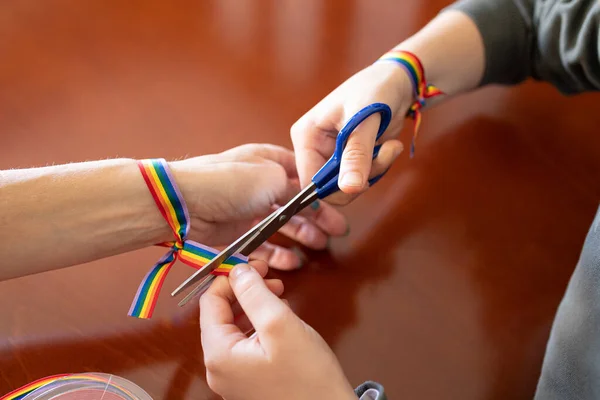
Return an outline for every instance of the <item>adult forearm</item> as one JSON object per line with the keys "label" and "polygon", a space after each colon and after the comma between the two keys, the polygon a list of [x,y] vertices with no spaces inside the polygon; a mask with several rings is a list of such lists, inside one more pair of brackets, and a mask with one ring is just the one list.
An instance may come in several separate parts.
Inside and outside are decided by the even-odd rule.
{"label": "adult forearm", "polygon": [[134,160],[116,159],[28,169],[0,171],[0,280],[31,274],[91,261],[148,246],[170,238],[168,226],[158,211]]}
{"label": "adult forearm", "polygon": [[481,36],[474,22],[466,15],[457,11],[447,11],[440,14],[414,35],[397,46],[398,49],[412,52],[422,61],[428,83],[438,87],[448,95],[453,95],[468,91],[477,87],[483,75],[485,66],[485,51]]}

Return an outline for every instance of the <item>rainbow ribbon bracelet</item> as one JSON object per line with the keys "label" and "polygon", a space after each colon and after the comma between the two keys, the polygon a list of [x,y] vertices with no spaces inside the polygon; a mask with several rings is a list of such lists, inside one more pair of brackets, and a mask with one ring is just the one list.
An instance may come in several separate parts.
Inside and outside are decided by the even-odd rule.
{"label": "rainbow ribbon bracelet", "polygon": [[[128,314],[129,316],[146,319],[151,318],[161,289],[166,276],[174,263],[178,258],[184,263],[199,270],[218,254],[217,250],[187,239],[190,228],[190,218],[186,204],[169,169],[167,162],[163,159],[138,160],[138,166],[159,210],[173,231],[176,240],[156,245],[171,248],[151,269],[142,280]],[[230,257],[210,274],[217,275],[228,275],[234,265],[247,262],[248,258],[239,254]]]}
{"label": "rainbow ribbon bracelet", "polygon": [[405,70],[409,76],[411,80],[413,88],[414,96],[416,100],[409,109],[407,113],[407,117],[412,118],[415,122],[413,135],[410,152],[410,156],[414,157],[416,139],[421,123],[421,110],[425,107],[426,99],[445,94],[441,90],[434,86],[427,83],[423,67],[419,59],[413,54],[406,51],[396,50],[392,50],[380,57],[376,62],[393,62],[397,64]]}

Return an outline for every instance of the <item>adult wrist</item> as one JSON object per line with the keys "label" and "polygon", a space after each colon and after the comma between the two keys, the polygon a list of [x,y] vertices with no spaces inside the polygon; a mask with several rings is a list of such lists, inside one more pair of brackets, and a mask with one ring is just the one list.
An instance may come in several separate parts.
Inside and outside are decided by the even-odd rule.
{"label": "adult wrist", "polygon": [[[176,161],[168,162],[168,166],[182,196],[187,205],[191,218],[196,219],[205,220],[206,216],[193,205],[204,202],[210,202],[211,175],[209,164],[204,164],[201,162],[195,162],[191,165],[190,160],[180,160]],[[198,198],[203,198],[199,202]],[[202,157],[198,157],[200,160]]]}
{"label": "adult wrist", "polygon": [[122,161],[127,165],[122,174],[127,175],[122,177],[122,182],[128,182],[127,186],[128,188],[124,201],[129,203],[132,211],[130,217],[131,226],[135,227],[138,232],[138,239],[143,246],[149,246],[171,240],[173,240],[173,235],[168,224],[163,217],[158,209],[155,201],[145,182],[138,165],[138,160],[132,159],[127,159]]}

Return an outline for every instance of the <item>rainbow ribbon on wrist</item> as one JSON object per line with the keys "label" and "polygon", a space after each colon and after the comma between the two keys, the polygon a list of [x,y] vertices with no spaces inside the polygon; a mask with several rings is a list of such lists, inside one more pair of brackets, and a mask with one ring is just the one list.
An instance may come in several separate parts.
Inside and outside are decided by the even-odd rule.
{"label": "rainbow ribbon on wrist", "polygon": [[407,112],[407,117],[412,118],[415,122],[413,135],[410,152],[410,157],[414,156],[416,140],[422,119],[421,110],[425,107],[426,99],[444,94],[441,90],[434,86],[427,83],[423,67],[419,59],[413,54],[407,51],[393,50],[386,53],[377,60],[377,62],[394,62],[404,69],[407,73],[411,80],[413,88],[414,96],[416,100],[411,106]]}
{"label": "rainbow ribbon on wrist", "polygon": [[[167,274],[178,258],[184,263],[194,268],[199,269],[205,265],[220,252],[209,247],[187,239],[190,228],[190,218],[185,201],[178,188],[167,163],[164,159],[150,159],[136,162],[159,210],[173,231],[175,240],[158,244],[156,245],[171,248],[168,252],[154,265],[142,280],[131,306],[128,315],[144,319],[151,318],[161,289]],[[236,264],[248,262],[248,258],[239,254],[230,257],[210,274],[217,275],[228,275],[230,271]]]}

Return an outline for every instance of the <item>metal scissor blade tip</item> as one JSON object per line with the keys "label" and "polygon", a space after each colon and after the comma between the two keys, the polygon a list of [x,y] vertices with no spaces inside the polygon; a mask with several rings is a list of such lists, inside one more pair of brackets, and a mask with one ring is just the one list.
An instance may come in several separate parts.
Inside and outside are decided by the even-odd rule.
{"label": "metal scissor blade tip", "polygon": [[181,307],[188,303],[191,299],[196,297],[204,293],[210,286],[215,277],[214,275],[209,275],[197,286],[181,300],[177,305]]}
{"label": "metal scissor blade tip", "polygon": [[200,270],[198,270],[198,271],[188,278],[181,284],[175,289],[173,291],[171,294],[172,298],[173,297],[177,295],[187,288],[191,284],[196,281],[196,277],[198,272],[200,272]]}
{"label": "metal scissor blade tip", "polygon": [[[177,295],[190,286],[204,278],[217,268],[230,257],[237,253],[247,257],[271,236],[294,215],[314,201],[317,197],[314,193],[316,186],[312,184],[304,189],[284,206],[276,210],[222,251],[205,265],[182,283],[171,294],[172,298]],[[198,291],[205,287],[202,282],[200,289],[197,287],[180,302],[180,306],[188,302]]]}
{"label": "metal scissor blade tip", "polygon": [[171,294],[173,298],[184,290],[208,275],[217,268],[231,256],[242,248],[249,242],[253,240],[256,236],[260,234],[260,226],[252,229],[227,248],[221,252],[200,269],[182,283]]}
{"label": "metal scissor blade tip", "polygon": [[210,273],[214,268],[212,267],[215,263],[216,258],[215,258],[201,268],[188,278],[174,290],[171,294],[172,297],[176,296],[184,290],[200,280]]}

